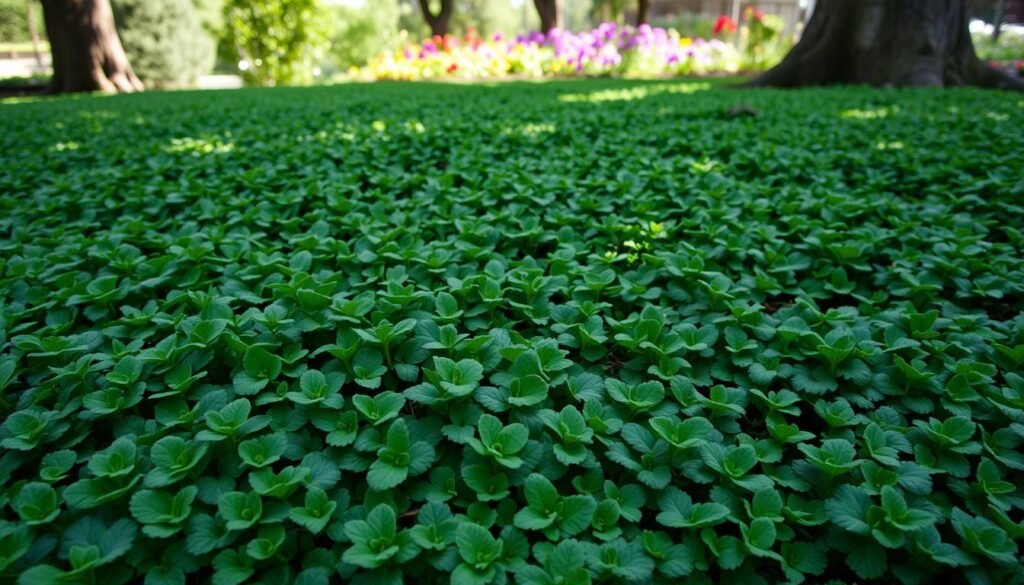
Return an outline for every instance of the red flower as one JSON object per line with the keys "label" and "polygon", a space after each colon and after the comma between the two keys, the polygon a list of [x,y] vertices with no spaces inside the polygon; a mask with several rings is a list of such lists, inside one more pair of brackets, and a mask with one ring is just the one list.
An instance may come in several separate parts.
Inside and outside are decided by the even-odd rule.
{"label": "red flower", "polygon": [[456,63],[452,63],[447,67],[447,71],[448,73],[452,73],[456,71],[458,69],[458,65]]}
{"label": "red flower", "polygon": [[713,29],[713,34],[717,35],[722,33],[724,31],[730,33],[735,31],[737,27],[735,21],[728,16],[723,15],[718,18],[715,23]]}

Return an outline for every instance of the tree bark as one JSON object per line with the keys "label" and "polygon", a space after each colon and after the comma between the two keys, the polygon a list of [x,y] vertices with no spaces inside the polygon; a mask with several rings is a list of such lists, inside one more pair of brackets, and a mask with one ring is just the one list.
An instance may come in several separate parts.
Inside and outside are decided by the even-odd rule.
{"label": "tree bark", "polygon": [[981,62],[975,53],[968,27],[967,0],[819,0],[801,40],[778,65],[755,78],[747,85],[786,87],[848,83],[881,86],[921,86],[940,87],[969,85],[1024,90],[1024,82],[1019,78]]}
{"label": "tree bark", "polygon": [[453,6],[454,0],[441,0],[439,13],[435,14],[430,10],[430,0],[419,0],[419,4],[425,20],[431,30],[431,34],[435,36],[445,36],[448,32],[449,23],[453,10]]}
{"label": "tree bark", "polygon": [[560,28],[560,25],[558,0],[533,0],[540,20],[540,28],[541,32],[546,33],[555,28]]}
{"label": "tree bark", "polygon": [[650,4],[650,0],[638,0],[637,8],[636,25],[639,26],[643,24],[647,24],[649,19]]}
{"label": "tree bark", "polygon": [[57,92],[85,92],[90,91],[123,92],[142,91],[143,85],[132,70],[117,34],[109,0],[42,0],[46,31],[51,45],[53,73],[52,89]]}

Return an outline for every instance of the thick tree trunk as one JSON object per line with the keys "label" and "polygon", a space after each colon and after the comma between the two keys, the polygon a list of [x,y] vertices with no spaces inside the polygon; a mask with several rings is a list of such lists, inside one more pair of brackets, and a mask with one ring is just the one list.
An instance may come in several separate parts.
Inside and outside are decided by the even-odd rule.
{"label": "thick tree trunk", "polygon": [[802,38],[780,64],[751,81],[748,85],[788,87],[845,83],[902,86],[928,86],[939,87],[973,85],[1024,90],[1024,82],[1008,73],[995,69],[980,61],[976,55],[968,29],[967,0],[819,0]]}
{"label": "thick tree trunk", "polygon": [[53,72],[52,89],[57,92],[78,92],[91,91],[124,92],[142,91],[143,85],[132,71],[117,34],[109,0],[42,0],[46,30],[51,46]]}
{"label": "thick tree trunk", "polygon": [[650,4],[650,0],[638,0],[637,8],[636,25],[639,26],[643,24],[647,24],[649,19]]}
{"label": "thick tree trunk", "polygon": [[453,6],[454,0],[441,0],[440,10],[436,15],[430,10],[430,0],[419,0],[419,4],[425,20],[430,28],[432,36],[443,36],[448,34],[449,23],[453,10]]}
{"label": "thick tree trunk", "polygon": [[561,28],[558,0],[533,0],[540,20],[540,31],[546,33],[555,28]]}

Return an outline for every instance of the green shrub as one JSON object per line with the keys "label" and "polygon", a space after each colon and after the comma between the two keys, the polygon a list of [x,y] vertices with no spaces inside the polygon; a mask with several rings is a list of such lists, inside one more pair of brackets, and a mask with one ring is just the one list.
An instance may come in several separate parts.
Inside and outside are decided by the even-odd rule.
{"label": "green shrub", "polygon": [[224,0],[192,0],[198,20],[202,26],[212,38],[217,39],[222,37],[224,30]]}
{"label": "green shrub", "polygon": [[[539,22],[532,0],[528,0],[526,8],[517,7],[511,2],[484,0],[456,0],[450,24],[450,32],[456,35],[463,35],[471,29],[480,37],[488,37],[496,33],[501,33],[508,37],[538,29]],[[564,15],[565,24],[568,29],[571,12]]]}
{"label": "green shrub", "polygon": [[49,74],[34,74],[29,76],[17,76],[0,78],[0,88],[38,87],[44,86],[49,84],[51,77]]}
{"label": "green shrub", "polygon": [[119,34],[127,56],[135,72],[147,85],[159,87],[179,87],[193,85],[198,77],[212,69],[215,52],[214,42],[204,28],[199,19],[192,0],[112,0]]}
{"label": "green shrub", "polygon": [[716,17],[709,17],[699,13],[695,14],[691,13],[684,13],[680,14],[672,14],[655,21],[655,25],[676,30],[681,37],[710,39],[716,35],[713,33]]}
{"label": "green shrub", "polygon": [[319,72],[318,67],[328,47],[332,24],[331,19],[319,0],[227,0],[225,4],[225,38],[228,48],[241,64],[241,74],[247,84],[260,85],[302,84],[312,82]]}
{"label": "green shrub", "polygon": [[744,68],[748,70],[762,70],[781,60],[788,48],[788,39],[782,36],[784,25],[783,19],[776,15],[766,14],[759,10],[749,6],[744,12],[744,22],[740,32],[740,44],[742,48],[744,57]]}
{"label": "green shrub", "polygon": [[993,41],[990,34],[972,34],[973,43],[977,54],[982,60],[1011,61],[1024,60],[1024,33],[1012,31],[1004,31],[997,40]]}
{"label": "green shrub", "polygon": [[381,53],[398,39],[399,30],[398,25],[400,10],[396,0],[380,0],[360,6],[352,6],[340,5],[331,7],[335,23],[331,37],[330,55],[334,65],[343,70],[350,67],[364,65],[371,58]]}
{"label": "green shrub", "polygon": [[45,31],[42,18],[41,5],[35,0],[0,0],[0,42],[22,42],[31,40],[27,14],[29,3],[34,11],[37,30],[40,37],[45,38]]}

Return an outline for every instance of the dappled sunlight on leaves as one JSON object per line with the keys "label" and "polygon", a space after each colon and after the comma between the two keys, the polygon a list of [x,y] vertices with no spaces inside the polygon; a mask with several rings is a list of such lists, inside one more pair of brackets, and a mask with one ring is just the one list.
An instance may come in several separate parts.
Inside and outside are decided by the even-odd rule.
{"label": "dappled sunlight on leaves", "polygon": [[163,150],[170,153],[186,153],[195,156],[200,156],[212,154],[225,154],[233,151],[235,147],[234,142],[229,141],[225,141],[219,137],[200,138],[200,137],[171,138],[170,144],[164,147]]}
{"label": "dappled sunlight on leaves", "polygon": [[905,147],[903,141],[896,141],[888,142],[884,141],[880,141],[876,143],[875,148],[879,150],[901,150]]}
{"label": "dappled sunlight on leaves", "polygon": [[528,123],[526,124],[517,124],[504,127],[500,130],[502,135],[520,135],[534,138],[555,133],[556,129],[555,124],[544,124]]}
{"label": "dappled sunlight on leaves", "polygon": [[77,142],[70,141],[68,142],[59,142],[53,145],[49,150],[56,152],[61,152],[65,151],[76,150],[82,146]]}
{"label": "dappled sunlight on leaves", "polygon": [[676,83],[672,84],[644,85],[629,88],[601,90],[588,93],[576,93],[559,95],[558,100],[566,103],[589,102],[594,103],[632,101],[666,93],[671,94],[690,94],[709,90],[712,86],[707,83],[687,83],[683,84]]}
{"label": "dappled sunlight on leaves", "polygon": [[880,107],[869,109],[845,109],[840,112],[840,117],[850,119],[862,119],[867,120],[878,119],[882,119],[899,112],[899,107]]}

